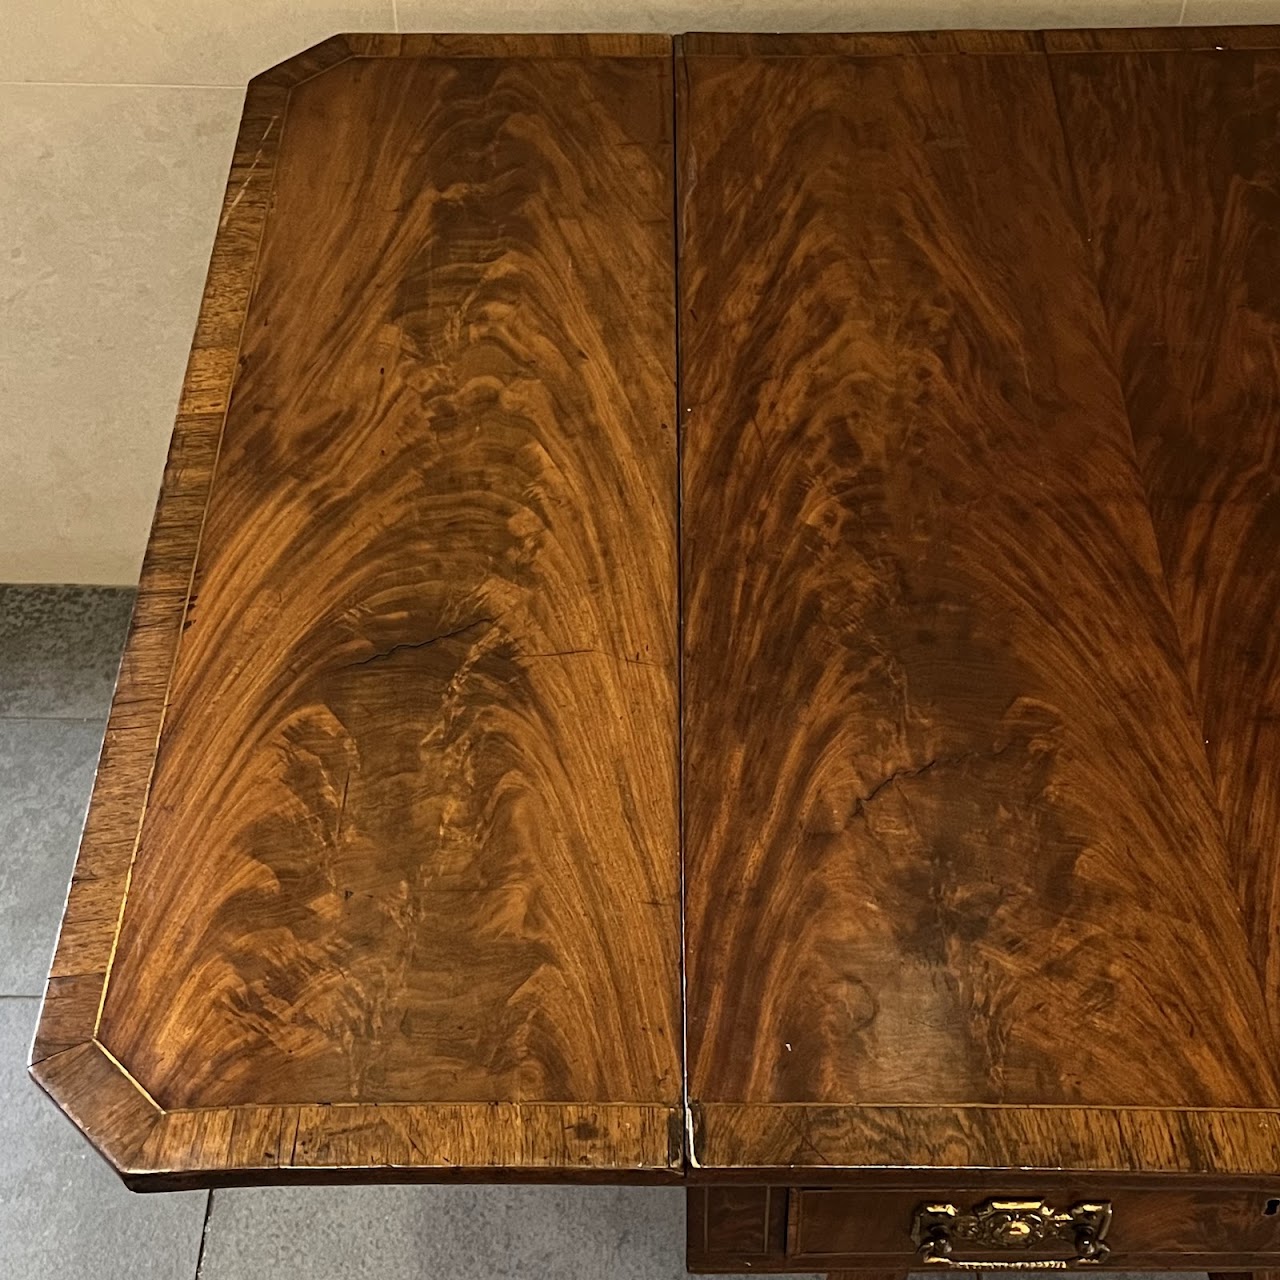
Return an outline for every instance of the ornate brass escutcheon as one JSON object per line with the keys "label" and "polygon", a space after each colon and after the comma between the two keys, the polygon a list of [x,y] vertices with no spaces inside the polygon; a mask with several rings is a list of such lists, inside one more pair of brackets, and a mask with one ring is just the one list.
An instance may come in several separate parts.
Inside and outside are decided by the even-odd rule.
{"label": "ornate brass escutcheon", "polygon": [[[966,1270],[1060,1270],[1102,1263],[1110,1251],[1104,1240],[1113,1214],[1109,1201],[1079,1202],[1060,1212],[1042,1201],[992,1198],[964,1213],[949,1203],[927,1203],[917,1208],[911,1233],[923,1265]],[[951,1256],[957,1247],[978,1252],[1007,1253],[1013,1251],[1070,1251],[1071,1256],[1034,1259],[958,1259]]]}

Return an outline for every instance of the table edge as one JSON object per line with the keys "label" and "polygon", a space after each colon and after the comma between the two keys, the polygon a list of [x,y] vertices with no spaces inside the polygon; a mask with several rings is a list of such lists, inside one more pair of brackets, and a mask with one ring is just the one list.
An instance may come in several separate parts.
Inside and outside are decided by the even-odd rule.
{"label": "table edge", "polygon": [[877,1171],[918,1170],[927,1175],[1003,1170],[1037,1173],[1109,1173],[1159,1176],[1190,1175],[1209,1177],[1274,1176],[1280,1169],[1280,1110],[1179,1107],[1166,1108],[1079,1106],[903,1106],[693,1102],[688,1146],[691,1176],[702,1182],[747,1177],[754,1181],[846,1180]]}
{"label": "table edge", "polygon": [[98,1031],[169,697],[169,688],[192,595],[203,527],[238,369],[243,328],[254,288],[292,89],[357,56],[497,56],[670,57],[670,39],[644,36],[351,36],[334,36],[262,73],[248,87],[167,459],[93,789],[30,1057],[30,1075],[135,1190],[211,1184],[215,1180],[351,1180],[356,1171],[375,1181],[472,1179],[501,1180],[673,1181],[682,1177],[684,1123],[677,1093],[668,1101],[354,1104],[164,1110],[99,1041]]}
{"label": "table edge", "polygon": [[677,56],[757,58],[816,57],[863,58],[909,56],[987,55],[992,56],[1086,53],[1233,52],[1280,48],[1280,25],[1249,25],[1230,26],[1044,29],[986,28],[916,31],[825,33],[786,33],[689,32],[676,37]]}
{"label": "table edge", "polygon": [[[129,879],[225,419],[292,87],[356,56],[511,56],[516,41],[522,56],[666,56],[673,46],[669,36],[458,36],[341,35],[333,37],[257,76],[249,86],[130,630],[31,1058],[31,1075],[132,1186],[207,1185],[221,1177],[257,1182],[269,1179],[397,1181],[445,1178],[659,1181],[735,1176],[778,1181],[850,1171],[912,1168],[925,1172],[1001,1168],[1210,1175],[1274,1175],[1280,1168],[1280,1111],[1199,1109],[804,1106],[693,1102],[687,1113],[669,1103],[446,1103],[405,1106],[425,1125],[487,1125],[495,1135],[569,1113],[610,1111],[609,1145],[591,1148],[603,1162],[580,1166],[513,1150],[514,1161],[500,1165],[450,1161],[448,1140],[421,1163],[230,1163],[252,1112],[298,1112],[293,1136],[316,1134],[316,1153],[351,1128],[342,1108],[309,1106],[163,1112],[95,1039]],[[755,41],[844,42],[848,49],[916,54],[923,35],[945,37],[933,52],[989,51],[1005,41],[1008,52],[1118,52],[1280,48],[1280,26],[1047,32],[1030,42],[1028,33],[953,33],[795,37],[704,35],[682,36],[675,48],[683,55],[740,51]],[[746,1131],[757,1126],[770,1144],[745,1163],[740,1148]],[[921,1135],[929,1126],[947,1143],[945,1161],[923,1148]],[[369,1104],[365,1119],[381,1123],[391,1108]]]}

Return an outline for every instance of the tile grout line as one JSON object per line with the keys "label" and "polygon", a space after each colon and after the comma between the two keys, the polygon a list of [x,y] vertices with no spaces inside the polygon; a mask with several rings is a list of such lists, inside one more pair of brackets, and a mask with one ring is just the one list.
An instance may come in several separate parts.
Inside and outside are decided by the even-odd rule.
{"label": "tile grout line", "polygon": [[205,1258],[207,1241],[210,1225],[211,1213],[214,1193],[211,1189],[207,1194],[194,1276],[194,1280],[200,1280]]}
{"label": "tile grout line", "polygon": [[101,724],[105,727],[107,720],[106,716],[45,715],[21,713],[0,712],[0,724],[28,722],[39,723],[61,723],[85,725]]}
{"label": "tile grout line", "polygon": [[66,80],[0,80],[0,88],[16,87],[101,88],[136,89],[221,90],[235,89],[244,90],[244,84],[198,83],[185,84],[181,83],[143,82],[97,82]]}
{"label": "tile grout line", "polygon": [[398,0],[390,0],[393,29],[393,33],[400,34],[400,23],[398,9]]}
{"label": "tile grout line", "polygon": [[37,994],[15,993],[0,993],[0,1001],[9,1000],[28,1000],[39,1001],[43,997]]}

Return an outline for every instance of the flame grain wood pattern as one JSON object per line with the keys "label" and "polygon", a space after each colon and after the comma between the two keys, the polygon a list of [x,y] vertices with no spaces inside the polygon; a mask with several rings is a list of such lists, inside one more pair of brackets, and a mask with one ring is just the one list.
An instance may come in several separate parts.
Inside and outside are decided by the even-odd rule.
{"label": "flame grain wood pattern", "polygon": [[[684,738],[688,1049],[694,1176],[801,1180],[909,1167],[1264,1173],[1280,1154],[1280,1063],[1258,945],[1276,918],[1263,901],[1241,910],[1251,864],[1200,719],[1207,680],[1224,679],[1253,645],[1273,682],[1272,637],[1261,629],[1273,564],[1221,597],[1204,577],[1171,598],[1160,554],[1170,521],[1151,517],[1143,484],[1158,449],[1133,439],[1111,334],[1134,311],[1135,342],[1169,314],[1154,293],[1135,303],[1115,285],[1111,316],[1100,301],[1047,60],[1037,35],[982,33],[978,38],[798,37],[686,37],[678,70],[683,452]],[[1135,295],[1160,277],[1185,192],[1127,156],[1163,144],[1166,99],[1143,102],[1139,141],[1119,70],[1103,90],[1108,127],[1093,135],[1107,242]],[[1250,290],[1249,344],[1228,359],[1261,365],[1262,381],[1217,359],[1217,319],[1188,315],[1178,334],[1209,338],[1199,379],[1241,442],[1213,455],[1222,492],[1270,490],[1270,426],[1235,427],[1252,395],[1270,409],[1274,350],[1265,285],[1251,291],[1238,257],[1212,279],[1206,242],[1195,297],[1208,310]],[[1189,610],[1260,620],[1189,676],[1183,656]],[[1176,469],[1183,445],[1166,424],[1197,377],[1193,370],[1148,401],[1151,430]],[[1229,754],[1246,747],[1259,690],[1218,694]],[[1271,168],[1243,184],[1235,203],[1269,209]],[[1081,69],[1075,137],[1093,129],[1092,77]],[[1235,515],[1275,552],[1276,534],[1258,503]],[[1201,125],[1204,138],[1232,129],[1231,118]],[[1213,565],[1214,583],[1234,580],[1226,558]],[[1206,88],[1174,117],[1209,106]]]}
{"label": "flame grain wood pattern", "polygon": [[391,1176],[672,1178],[681,1167],[677,737],[672,89],[669,41],[618,37],[342,38],[303,55],[252,84],[168,474],[42,1029],[34,1072],[137,1185],[169,1186],[212,1173],[258,1181],[352,1167]]}
{"label": "flame grain wood pattern", "polygon": [[[715,1233],[753,1238],[732,1268],[788,1269],[788,1187],[866,1187],[893,1195],[1048,1187],[1151,1192],[1154,1220],[1182,1222],[1177,1266],[1265,1264],[1255,1202],[1280,1167],[1280,643],[1278,639],[1280,39],[1268,28],[684,37],[578,36],[338,36],[251,84],[133,622],[33,1055],[33,1075],[138,1189],[281,1181],[690,1180],[706,1268],[728,1265]],[[1154,1265],[1172,1256],[1154,1235],[1130,1260]],[[830,1265],[884,1267],[843,1244]],[[675,400],[678,240],[681,386]]]}
{"label": "flame grain wood pattern", "polygon": [[1124,56],[1063,56],[1052,60],[1071,154],[1157,536],[1233,862],[1234,886],[1246,918],[1252,955],[1267,998],[1273,1036],[1280,1033],[1280,538],[1280,50],[1233,49],[1215,39],[1191,55],[1151,50]]}

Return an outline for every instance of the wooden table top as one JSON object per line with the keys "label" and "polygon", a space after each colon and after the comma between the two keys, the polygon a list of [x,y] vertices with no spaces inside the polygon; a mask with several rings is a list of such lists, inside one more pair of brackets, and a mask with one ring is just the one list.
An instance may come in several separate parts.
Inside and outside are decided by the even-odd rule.
{"label": "wooden table top", "polygon": [[1280,32],[1232,30],[794,36],[341,36],[251,83],[128,646],[33,1056],[33,1074],[133,1186],[144,1188],[297,1180],[873,1181],[998,1169],[1241,1180],[1280,1168],[1280,462]]}

